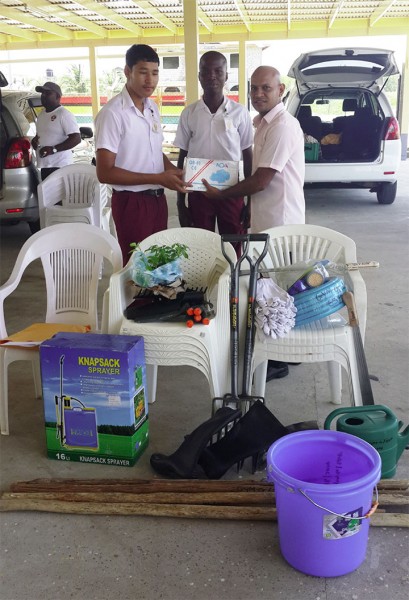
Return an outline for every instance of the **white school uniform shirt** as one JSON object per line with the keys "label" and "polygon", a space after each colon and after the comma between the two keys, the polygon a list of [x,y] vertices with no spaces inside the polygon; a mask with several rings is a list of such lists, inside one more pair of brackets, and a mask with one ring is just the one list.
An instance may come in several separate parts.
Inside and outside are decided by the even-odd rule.
{"label": "white school uniform shirt", "polygon": [[[75,133],[79,133],[79,127],[76,121],[74,114],[62,106],[60,106],[48,113],[45,109],[38,115],[36,126],[36,131],[38,138],[39,150],[45,146],[54,146],[66,141],[68,135]],[[37,152],[37,165],[41,168],[51,168],[67,166],[73,163],[73,154],[71,149],[61,151],[44,157],[40,157],[40,151]]]}
{"label": "white school uniform shirt", "polygon": [[186,107],[181,113],[174,143],[175,146],[187,152],[189,157],[206,159],[240,161],[242,157],[242,151],[250,147],[253,142],[253,128],[250,114],[244,106],[225,97],[223,103],[213,115],[202,99]]}
{"label": "white school uniform shirt", "polygon": [[[137,173],[160,173],[164,171],[163,150],[162,152],[163,135],[158,108],[152,100],[144,99],[144,109],[143,113],[136,108],[125,86],[120,94],[111,99],[97,114],[95,122],[95,141],[96,149],[106,149],[116,154],[115,166]],[[123,185],[115,184],[115,190],[142,191],[146,189],[159,189],[159,185]]]}
{"label": "white school uniform shirt", "polygon": [[253,154],[253,173],[260,167],[272,168],[277,171],[266,189],[253,195],[251,207],[251,232],[256,233],[275,226],[290,224],[305,224],[305,203],[303,187],[305,176],[304,138],[301,128],[297,119],[288,113],[283,104],[279,104],[263,117],[258,116],[253,120],[256,127]]}

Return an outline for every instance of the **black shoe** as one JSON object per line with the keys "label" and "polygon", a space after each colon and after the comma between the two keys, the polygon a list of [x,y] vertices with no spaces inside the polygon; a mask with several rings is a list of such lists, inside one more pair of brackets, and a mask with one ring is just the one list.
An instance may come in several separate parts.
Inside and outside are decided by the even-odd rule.
{"label": "black shoe", "polygon": [[256,470],[258,462],[274,441],[288,433],[287,428],[283,426],[262,402],[256,401],[247,412],[220,440],[204,449],[199,459],[199,464],[210,479],[218,479],[224,475],[229,468],[235,464],[241,466],[245,458],[252,457],[252,473]]}
{"label": "black shoe", "polygon": [[288,364],[284,362],[276,361],[272,360],[268,360],[268,365],[267,369],[266,382],[270,381],[274,379],[279,379],[285,377],[289,374]]}
{"label": "black shoe", "polygon": [[189,479],[197,477],[197,468],[198,460],[206,445],[211,442],[214,436],[218,434],[230,424],[238,420],[242,414],[240,410],[227,407],[222,407],[209,419],[196,428],[191,434],[186,436],[182,444],[173,454],[169,456],[157,453],[153,454],[150,459],[150,463],[153,469],[163,476],[172,478]]}

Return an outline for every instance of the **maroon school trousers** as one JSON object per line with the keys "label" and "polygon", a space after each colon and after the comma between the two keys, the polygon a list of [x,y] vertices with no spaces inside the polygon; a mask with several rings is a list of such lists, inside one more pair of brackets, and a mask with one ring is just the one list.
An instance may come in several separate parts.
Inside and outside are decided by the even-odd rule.
{"label": "maroon school trousers", "polygon": [[138,243],[145,239],[153,233],[167,229],[168,217],[168,208],[165,194],[163,189],[158,190],[145,190],[140,192],[126,191],[119,191],[113,190],[111,205],[118,241],[122,251],[124,266],[129,261],[130,255],[130,244],[134,242]]}
{"label": "maroon school trousers", "polygon": [[[248,231],[243,226],[242,219],[244,204],[244,200],[242,197],[218,199],[210,199],[200,192],[192,192],[188,194],[188,204],[190,215],[192,219],[194,227],[215,231],[216,219],[219,234],[244,234]],[[235,245],[237,254],[239,254],[239,245]]]}

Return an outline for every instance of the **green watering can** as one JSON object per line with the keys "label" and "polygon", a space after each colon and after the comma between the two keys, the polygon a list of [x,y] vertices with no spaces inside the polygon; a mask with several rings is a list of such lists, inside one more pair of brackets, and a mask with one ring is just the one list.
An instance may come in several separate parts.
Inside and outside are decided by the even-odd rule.
{"label": "green watering can", "polygon": [[404,431],[399,433],[399,429],[403,426],[403,422],[398,420],[392,411],[384,405],[372,405],[341,408],[335,410],[328,415],[324,424],[324,429],[330,429],[331,422],[337,415],[342,415],[336,422],[337,431],[348,433],[356,436],[368,442],[379,452],[382,462],[381,478],[390,478],[395,475],[397,463],[405,447],[409,442],[409,425]]}

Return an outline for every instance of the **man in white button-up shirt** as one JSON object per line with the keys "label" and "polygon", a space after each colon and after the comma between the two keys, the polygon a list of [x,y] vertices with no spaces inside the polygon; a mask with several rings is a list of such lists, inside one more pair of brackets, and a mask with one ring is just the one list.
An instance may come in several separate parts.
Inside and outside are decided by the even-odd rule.
{"label": "man in white button-up shirt", "polygon": [[221,199],[228,196],[252,195],[251,215],[251,232],[256,233],[275,226],[286,224],[305,224],[305,204],[303,187],[305,174],[304,139],[298,120],[287,112],[282,102],[282,96],[286,87],[280,81],[280,74],[274,67],[262,66],[256,69],[251,78],[250,92],[252,104],[259,114],[254,120],[256,131],[254,141],[253,167],[251,176],[226,190],[220,191],[206,183],[208,197]]}
{"label": "man in white button-up shirt", "polygon": [[[250,115],[246,107],[225,97],[223,90],[228,77],[226,59],[224,55],[215,51],[209,51],[202,55],[199,64],[199,80],[203,89],[203,97],[198,101],[186,107],[181,114],[174,144],[180,149],[178,166],[182,168],[185,157],[230,161],[238,162],[243,158],[243,172],[245,177],[250,176],[252,165],[253,128]],[[194,191],[188,194],[188,207],[185,203],[185,194],[178,194],[178,211],[181,226],[192,226],[215,231],[216,221],[219,233],[239,234],[245,233],[247,228],[243,222],[244,208],[244,196],[232,197],[224,195],[222,201],[209,198],[199,191]]]}
{"label": "man in white button-up shirt", "polygon": [[164,187],[181,192],[185,190],[182,170],[175,167],[163,153],[162,148],[163,135],[157,105],[149,98],[153,93],[159,80],[159,55],[149,46],[140,44],[131,46],[126,54],[126,65],[124,70],[127,81],[123,91],[108,102],[97,115],[95,123],[96,161],[97,174],[99,181],[113,185],[112,211],[119,243],[122,250],[124,265],[129,261],[130,243],[141,241],[150,235],[167,228],[168,210]]}
{"label": "man in white button-up shirt", "polygon": [[[251,78],[250,92],[252,105],[259,113],[254,120],[256,130],[254,142],[253,171],[251,176],[226,190],[220,191],[205,182],[209,197],[219,199],[229,196],[251,195],[251,232],[256,233],[278,225],[305,223],[305,202],[303,189],[305,173],[304,136],[298,121],[286,111],[282,101],[285,86],[280,81],[280,74],[274,67],[262,66],[256,69]],[[269,361],[266,380],[288,376],[288,364],[277,361]]]}

